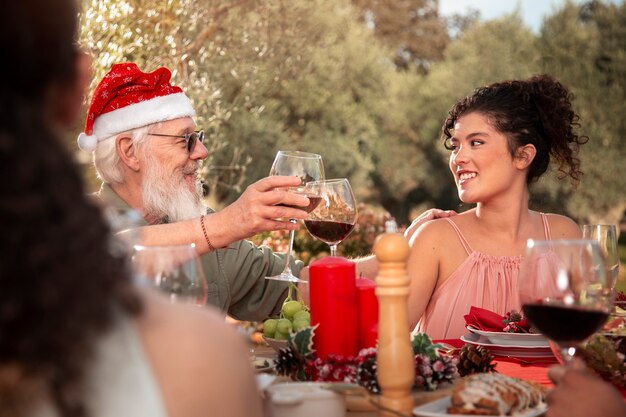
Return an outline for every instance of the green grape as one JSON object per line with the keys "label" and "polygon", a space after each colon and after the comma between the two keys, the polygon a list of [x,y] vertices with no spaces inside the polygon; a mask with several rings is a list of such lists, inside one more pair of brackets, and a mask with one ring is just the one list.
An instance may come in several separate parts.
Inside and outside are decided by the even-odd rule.
{"label": "green grape", "polygon": [[276,333],[289,334],[290,330],[291,332],[292,326],[291,321],[288,319],[284,319],[284,318],[278,320],[276,329]]}
{"label": "green grape", "polygon": [[283,314],[286,318],[291,319],[293,318],[294,314],[302,310],[302,304],[298,301],[293,300],[285,302],[282,306],[282,310],[281,310]]}
{"label": "green grape", "polygon": [[293,319],[295,321],[301,319],[305,319],[310,322],[310,312],[303,310],[301,310],[294,314]]}
{"label": "green grape", "polygon": [[278,321],[275,319],[268,319],[263,322],[263,335],[266,337],[273,338],[276,331],[277,323]]}
{"label": "green grape", "polygon": [[294,331],[298,331],[308,327],[310,326],[310,321],[306,319],[295,319],[293,323],[293,329]]}
{"label": "green grape", "polygon": [[282,333],[277,331],[274,336],[274,339],[283,340],[288,340],[288,334]]}

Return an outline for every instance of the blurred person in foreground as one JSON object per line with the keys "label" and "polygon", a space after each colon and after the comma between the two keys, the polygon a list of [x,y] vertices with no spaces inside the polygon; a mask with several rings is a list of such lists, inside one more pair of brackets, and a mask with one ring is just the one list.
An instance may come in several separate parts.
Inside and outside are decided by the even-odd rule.
{"label": "blurred person in foreground", "polygon": [[601,379],[587,368],[584,362],[578,358],[574,358],[567,366],[553,366],[548,373],[556,387],[548,393],[547,399],[548,407],[545,417],[626,417],[626,402],[615,387],[609,383]]}
{"label": "blurred person in foreground", "polygon": [[[150,72],[142,72],[135,63],[115,64],[93,91],[84,131],[79,135],[78,144],[81,149],[93,152],[93,160],[97,173],[103,184],[98,196],[108,205],[122,212],[132,208],[141,214],[141,243],[147,245],[196,244],[208,282],[208,303],[218,307],[238,320],[262,320],[278,313],[287,294],[287,283],[264,278],[279,274],[284,266],[284,255],[274,253],[267,247],[257,247],[246,239],[260,232],[280,229],[289,230],[298,227],[285,219],[304,219],[308,213],[295,207],[308,205],[308,198],[288,191],[284,188],[301,185],[298,177],[270,176],[250,185],[234,203],[217,212],[205,207],[202,198],[202,188],[197,173],[208,152],[203,142],[204,136],[194,122],[195,111],[190,100],[180,88],[170,83],[171,72],[165,66]],[[292,271],[298,276],[302,267],[302,262],[292,262]]]}
{"label": "blurred person in foreground", "polygon": [[517,282],[521,258],[528,239],[558,239],[579,238],[582,232],[574,221],[562,215],[537,212],[529,209],[529,186],[545,173],[552,162],[562,177],[569,177],[575,185],[583,176],[577,156],[578,148],[589,139],[577,134],[578,118],[571,105],[571,94],[561,83],[547,75],[538,75],[529,79],[499,82],[477,89],[473,94],[458,101],[451,109],[443,127],[444,146],[450,151],[449,166],[462,202],[476,206],[458,215],[425,223],[413,234],[407,268],[410,276],[409,315],[411,326],[435,339],[459,338],[466,333],[464,317],[474,305],[503,315],[512,310],[520,310]]}
{"label": "blurred person in foreground", "polygon": [[210,414],[228,416],[261,416],[260,405],[244,342],[217,312],[172,304],[149,290],[133,286],[124,256],[113,250],[115,244],[97,206],[87,198],[78,170],[59,139],[59,134],[76,120],[89,74],[89,61],[74,45],[78,13],[74,0],[22,0],[0,2],[0,55],[11,59],[0,67],[0,216],[3,222],[0,252],[0,413],[3,417],[44,416],[151,416],[190,417]]}

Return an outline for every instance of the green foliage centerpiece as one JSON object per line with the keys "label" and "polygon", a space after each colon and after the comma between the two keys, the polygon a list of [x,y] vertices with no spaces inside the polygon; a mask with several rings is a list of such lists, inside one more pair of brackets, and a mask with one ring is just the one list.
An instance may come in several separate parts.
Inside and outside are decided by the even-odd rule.
{"label": "green foliage centerpiece", "polygon": [[[369,392],[376,393],[380,391],[377,380],[376,348],[363,349],[355,356],[330,355],[324,360],[316,356],[313,342],[316,326],[307,328],[288,334],[288,347],[280,349],[276,362],[276,369],[277,373],[299,381],[317,381],[355,383],[366,388]],[[457,358],[453,356],[442,355],[438,352],[444,347],[433,343],[425,333],[415,335],[412,342],[416,373],[414,387],[418,389],[431,391],[437,389],[441,383],[449,383],[458,377],[457,366]]]}

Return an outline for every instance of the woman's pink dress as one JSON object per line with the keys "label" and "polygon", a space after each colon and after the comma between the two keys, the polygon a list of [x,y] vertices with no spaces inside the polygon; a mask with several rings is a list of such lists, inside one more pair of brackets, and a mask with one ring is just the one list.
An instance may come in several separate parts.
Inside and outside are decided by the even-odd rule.
{"label": "woman's pink dress", "polygon": [[[468,256],[450,276],[434,293],[422,317],[416,326],[416,331],[428,334],[431,339],[457,339],[467,333],[464,317],[470,310],[472,305],[493,311],[504,316],[510,310],[520,311],[520,306],[518,294],[518,275],[522,256],[495,256],[473,251],[457,226],[452,220],[446,218],[457,234]],[[541,214],[546,239],[551,239],[549,227],[545,214]]]}

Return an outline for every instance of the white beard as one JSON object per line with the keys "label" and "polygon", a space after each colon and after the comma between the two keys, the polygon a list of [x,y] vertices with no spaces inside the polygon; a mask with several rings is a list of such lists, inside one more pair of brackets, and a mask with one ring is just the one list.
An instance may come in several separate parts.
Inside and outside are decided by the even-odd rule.
{"label": "white beard", "polygon": [[146,217],[157,219],[165,219],[169,222],[174,222],[192,219],[206,213],[206,208],[202,201],[202,184],[197,178],[194,192],[190,191],[188,183],[184,180],[184,175],[193,173],[197,171],[199,164],[191,161],[182,170],[178,169],[173,172],[165,172],[159,162],[148,155],[147,167],[142,186],[143,203]]}

